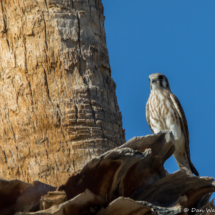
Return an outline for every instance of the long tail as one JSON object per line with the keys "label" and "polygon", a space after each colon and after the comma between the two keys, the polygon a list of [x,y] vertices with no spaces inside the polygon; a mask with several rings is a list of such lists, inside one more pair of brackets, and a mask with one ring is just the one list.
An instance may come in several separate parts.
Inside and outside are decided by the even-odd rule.
{"label": "long tail", "polygon": [[199,173],[198,172],[191,161],[190,160],[190,165],[192,173],[193,173],[197,176],[199,176]]}

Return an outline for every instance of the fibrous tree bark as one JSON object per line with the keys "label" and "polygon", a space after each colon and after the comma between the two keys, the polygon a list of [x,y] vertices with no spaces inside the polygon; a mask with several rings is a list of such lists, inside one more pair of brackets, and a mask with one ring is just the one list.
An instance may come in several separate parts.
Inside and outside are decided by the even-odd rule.
{"label": "fibrous tree bark", "polygon": [[125,142],[124,131],[115,93],[116,84],[112,80],[105,34],[103,8],[101,0],[1,0],[0,9],[0,99],[1,103],[0,112],[1,121],[0,128],[0,178],[9,179],[20,179],[27,182],[38,180],[56,186],[64,183],[71,174],[81,168],[91,159],[110,149],[120,145]]}

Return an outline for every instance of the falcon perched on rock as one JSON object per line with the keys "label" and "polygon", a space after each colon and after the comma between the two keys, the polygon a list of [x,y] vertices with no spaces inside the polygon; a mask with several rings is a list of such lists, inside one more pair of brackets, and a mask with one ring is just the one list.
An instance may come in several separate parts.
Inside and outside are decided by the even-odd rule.
{"label": "falcon perched on rock", "polygon": [[198,172],[192,163],[190,158],[189,143],[189,138],[188,127],[185,115],[181,105],[179,101],[175,95],[171,91],[168,80],[165,75],[158,73],[154,73],[149,76],[150,85],[151,91],[149,98],[146,105],[146,116],[147,122],[149,126],[153,133],[158,133],[161,131],[168,130],[172,131],[175,141],[175,149],[174,156],[180,169],[184,169],[190,174],[194,173],[195,175],[199,176]]}

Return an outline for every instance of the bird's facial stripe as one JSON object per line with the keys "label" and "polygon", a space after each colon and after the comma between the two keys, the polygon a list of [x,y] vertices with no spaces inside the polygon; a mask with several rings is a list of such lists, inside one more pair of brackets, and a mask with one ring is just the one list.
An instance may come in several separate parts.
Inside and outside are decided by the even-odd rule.
{"label": "bird's facial stripe", "polygon": [[163,80],[164,76],[160,75],[158,77],[159,80]]}

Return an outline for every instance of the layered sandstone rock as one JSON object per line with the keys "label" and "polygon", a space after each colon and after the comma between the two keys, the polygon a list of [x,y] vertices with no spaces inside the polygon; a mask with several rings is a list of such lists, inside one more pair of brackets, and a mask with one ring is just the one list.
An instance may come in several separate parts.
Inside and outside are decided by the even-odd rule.
{"label": "layered sandstone rock", "polygon": [[0,99],[1,103],[0,112],[0,178],[9,179],[20,179],[27,182],[38,180],[56,186],[62,184],[74,172],[81,168],[91,159],[110,149],[120,145],[125,142],[124,132],[122,126],[121,114],[118,107],[115,92],[116,85],[111,77],[111,73],[105,35],[103,8],[101,0],[1,0],[0,9]]}

